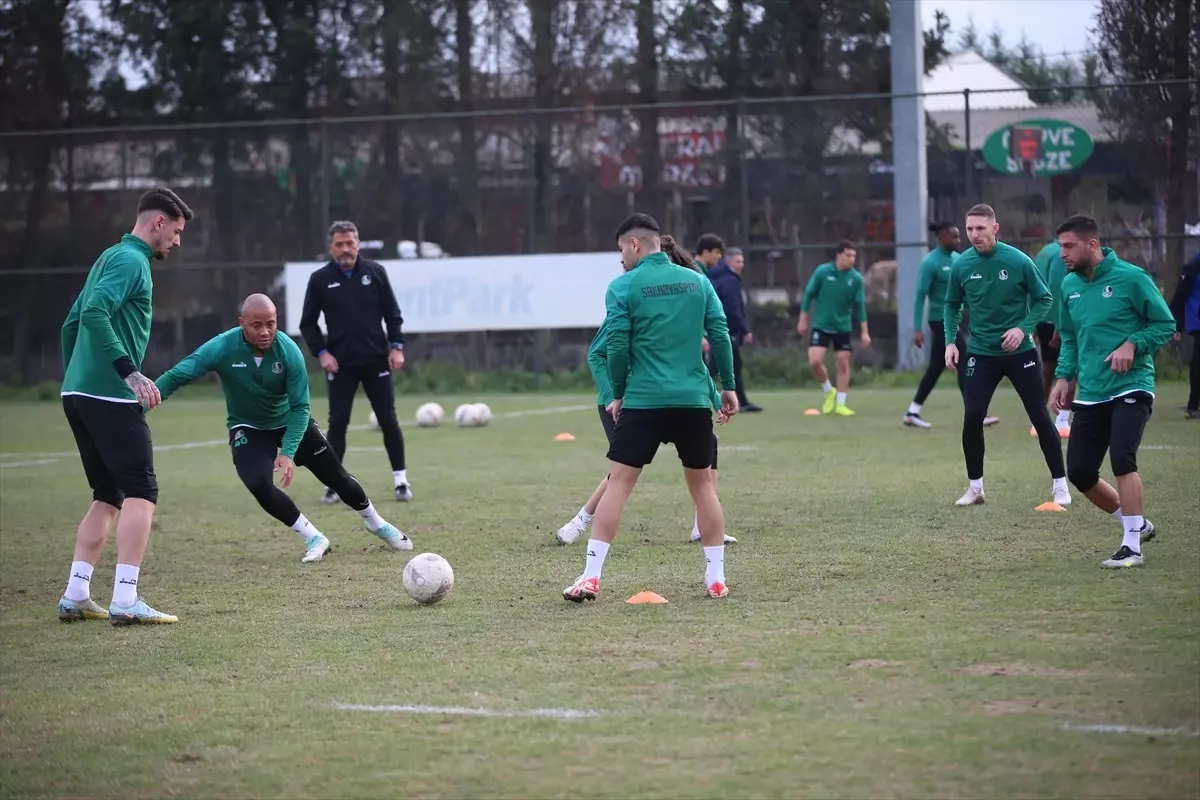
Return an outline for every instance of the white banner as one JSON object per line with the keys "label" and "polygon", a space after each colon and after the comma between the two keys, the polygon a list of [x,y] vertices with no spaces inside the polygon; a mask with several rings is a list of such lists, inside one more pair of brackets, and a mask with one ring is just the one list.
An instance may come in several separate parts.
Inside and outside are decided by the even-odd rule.
{"label": "white banner", "polygon": [[[605,317],[605,292],[610,281],[622,273],[619,252],[433,259],[389,260],[379,262],[385,267],[400,306],[404,332],[423,333],[493,330],[547,329],[598,327]],[[297,335],[310,274],[326,265],[322,262],[293,262],[285,264],[286,294],[286,332]]]}

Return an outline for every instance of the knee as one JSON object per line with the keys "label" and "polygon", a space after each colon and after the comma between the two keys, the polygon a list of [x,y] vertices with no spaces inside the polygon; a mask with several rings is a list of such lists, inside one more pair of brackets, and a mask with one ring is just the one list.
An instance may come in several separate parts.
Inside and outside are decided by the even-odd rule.
{"label": "knee", "polygon": [[808,360],[810,365],[814,370],[823,368],[824,358],[824,353],[817,354],[810,350],[808,354]]}
{"label": "knee", "polygon": [[986,415],[986,408],[972,404],[966,404],[964,407],[964,429],[982,429],[983,425],[983,421]]}
{"label": "knee", "polygon": [[1118,453],[1110,451],[1110,464],[1114,477],[1120,478],[1137,472],[1136,455],[1128,453]]}
{"label": "knee", "polygon": [[1068,464],[1067,475],[1069,481],[1079,492],[1086,493],[1096,486],[1099,482],[1099,473],[1097,469],[1084,466]]}
{"label": "knee", "polygon": [[271,471],[266,472],[256,472],[252,474],[244,474],[240,475],[242,481],[247,490],[257,499],[261,499],[270,495],[274,487]]}

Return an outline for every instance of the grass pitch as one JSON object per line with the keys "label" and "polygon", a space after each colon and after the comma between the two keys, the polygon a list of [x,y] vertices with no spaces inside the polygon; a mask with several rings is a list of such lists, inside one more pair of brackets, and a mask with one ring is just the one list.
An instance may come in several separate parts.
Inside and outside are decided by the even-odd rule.
{"label": "grass pitch", "polygon": [[[557,547],[551,534],[577,510],[604,472],[603,437],[590,396],[489,396],[496,419],[483,430],[405,428],[415,502],[396,505],[378,433],[352,431],[347,462],[387,517],[454,565],[458,585],[438,607],[418,607],[402,593],[399,576],[407,554],[386,552],[347,509],[318,505],[319,486],[301,469],[292,495],[336,547],[324,563],[301,565],[302,542],[259,510],[233,472],[224,438],[222,402],[199,390],[170,401],[151,417],[156,446],[179,446],[156,455],[162,503],[141,583],[149,603],[181,617],[178,626],[117,630],[103,623],[60,624],[53,615],[70,563],[74,528],[90,497],[57,403],[0,405],[0,795],[7,797],[633,797],[1200,797],[1200,424],[1181,419],[1182,386],[1163,387],[1140,454],[1149,515],[1160,528],[1144,569],[1110,573],[1098,565],[1120,542],[1119,526],[1079,497],[1066,513],[1034,513],[1049,496],[1049,479],[1014,393],[1002,386],[992,409],[1004,421],[987,432],[987,506],[958,510],[951,503],[966,488],[959,437],[960,399],[947,378],[925,409],[933,431],[907,430],[899,424],[910,390],[852,391],[853,420],[803,416],[819,393],[760,393],[766,413],[740,417],[722,431],[720,490],[736,545],[727,550],[728,601],[704,599],[702,554],[687,541],[692,515],[673,452],[663,449],[635,494],[605,570],[600,601],[576,607],[558,595],[582,567],[582,545]],[[338,705],[455,707],[478,713],[565,709],[596,714],[569,718],[342,710]],[[95,573],[94,597],[108,604],[114,555],[110,550]],[[628,606],[622,601],[645,588],[669,598],[669,605]],[[402,420],[429,397],[403,397]],[[447,409],[476,398],[437,398]]]}

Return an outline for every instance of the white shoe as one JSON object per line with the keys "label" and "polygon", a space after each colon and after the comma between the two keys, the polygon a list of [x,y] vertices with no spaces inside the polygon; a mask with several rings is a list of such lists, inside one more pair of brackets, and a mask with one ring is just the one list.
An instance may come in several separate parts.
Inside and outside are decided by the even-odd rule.
{"label": "white shoe", "polygon": [[984,427],[988,427],[997,424],[1000,420],[997,416],[985,416],[983,423],[982,423]]}
{"label": "white shoe", "polygon": [[1053,501],[1064,508],[1071,506],[1072,499],[1068,489],[1065,487],[1053,491]]}
{"label": "white shoe", "polygon": [[306,551],[301,563],[310,563],[323,560],[324,555],[331,549],[331,543],[329,539],[322,534],[315,534],[306,541]]}
{"label": "white shoe", "polygon": [[932,428],[931,424],[924,420],[917,414],[907,414],[903,419],[903,424],[906,426],[927,429]]}
{"label": "white shoe", "polygon": [[555,535],[556,540],[561,544],[568,545],[574,543],[587,529],[588,523],[583,521],[581,517],[577,516],[558,529]]}
{"label": "white shoe", "polygon": [[1101,566],[1105,568],[1115,569],[1144,566],[1144,561],[1141,554],[1132,550],[1126,546],[1122,545],[1109,559],[1101,562]]}
{"label": "white shoe", "polygon": [[[701,541],[701,535],[698,529],[694,528],[689,538],[689,542],[694,543]],[[723,543],[727,544],[737,543],[738,540],[730,535],[726,534],[725,533]]]}
{"label": "white shoe", "polygon": [[969,487],[967,491],[956,501],[956,505],[962,507],[981,504],[985,504],[985,495],[983,489],[977,489],[973,487]]}

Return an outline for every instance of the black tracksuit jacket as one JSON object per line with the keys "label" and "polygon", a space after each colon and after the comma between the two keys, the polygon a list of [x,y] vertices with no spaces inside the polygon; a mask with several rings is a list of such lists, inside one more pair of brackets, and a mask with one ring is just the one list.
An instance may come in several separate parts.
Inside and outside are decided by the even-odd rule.
{"label": "black tracksuit jacket", "polygon": [[[347,276],[336,262],[331,261],[311,274],[304,299],[300,330],[309,349],[316,356],[326,349],[338,360],[340,366],[354,367],[368,365],[386,358],[393,345],[403,345],[401,310],[382,264],[360,257],[356,261],[354,270]],[[318,321],[323,312],[327,334],[323,334]]]}

